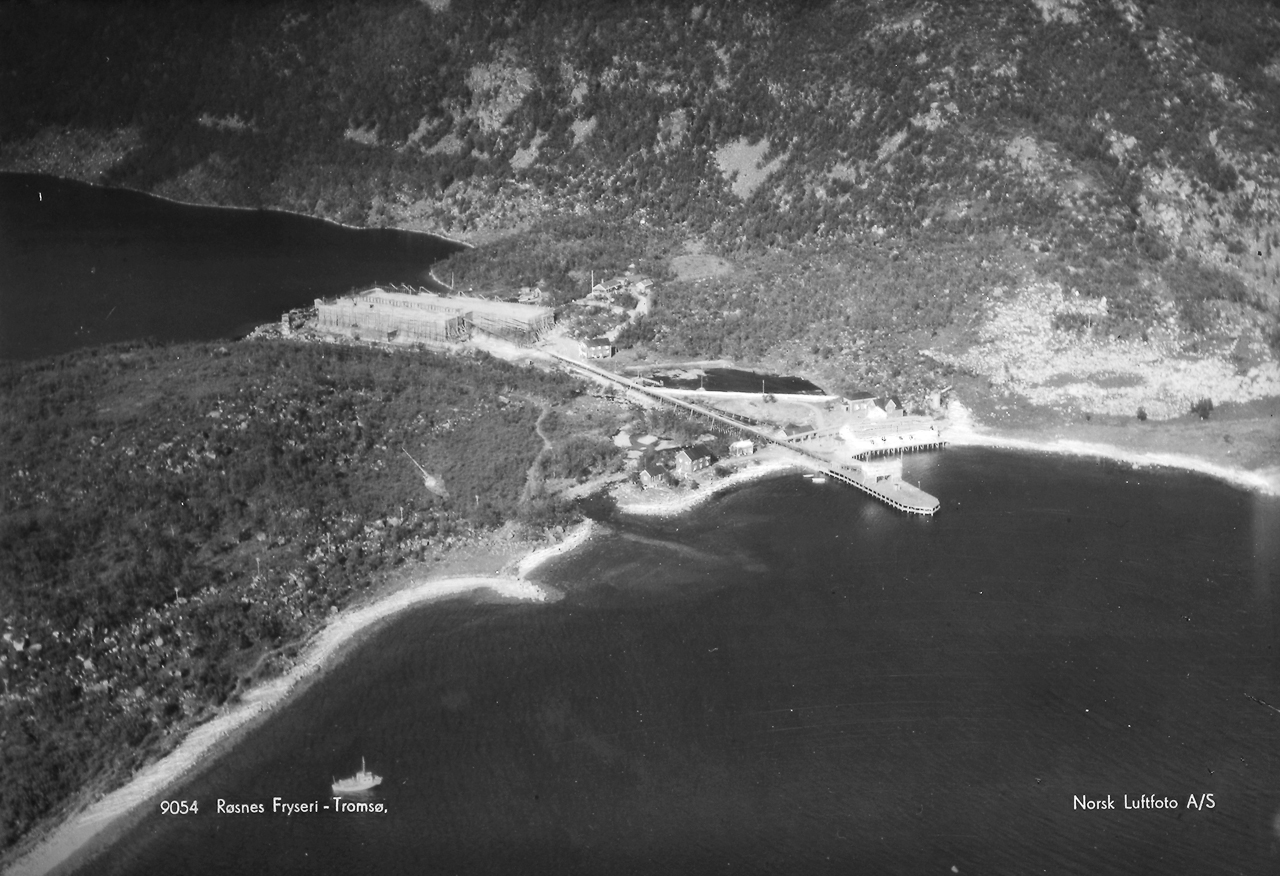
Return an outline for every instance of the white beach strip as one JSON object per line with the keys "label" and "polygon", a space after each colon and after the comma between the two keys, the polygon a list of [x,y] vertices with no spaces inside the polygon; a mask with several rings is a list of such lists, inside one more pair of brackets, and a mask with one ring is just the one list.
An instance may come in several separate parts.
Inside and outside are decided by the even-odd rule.
{"label": "white beach strip", "polygon": [[1168,453],[1144,453],[1106,444],[1067,439],[1032,440],[1005,436],[975,426],[968,411],[952,402],[953,417],[941,431],[943,439],[953,446],[975,446],[1105,458],[1126,463],[1135,467],[1164,466],[1206,474],[1240,487],[1271,495],[1280,495],[1280,468],[1250,470],[1228,467],[1187,455]]}
{"label": "white beach strip", "polygon": [[[588,517],[581,522],[563,539],[557,543],[534,551],[524,557],[517,566],[517,577],[523,582],[531,572],[547,561],[555,557],[577,548],[586,542],[593,531],[595,523]],[[547,598],[544,592],[543,599]]]}
{"label": "white beach strip", "polygon": [[822,471],[823,467],[815,462],[812,466],[805,464],[805,459],[797,455],[794,459],[765,461],[733,473],[726,477],[700,486],[697,490],[682,491],[663,501],[619,502],[618,510],[627,514],[651,516],[674,516],[685,512],[710,499],[715,495],[755,480],[776,475],[807,469]]}
{"label": "white beach strip", "polygon": [[289,673],[248,690],[241,702],[191,731],[178,747],[161,759],[145,767],[124,786],[97,801],[55,829],[9,869],[11,876],[44,875],[58,867],[115,821],[173,786],[218,744],[251,721],[280,705],[298,683],[325,666],[337,651],[361,631],[404,610],[428,602],[486,588],[506,597],[531,601],[545,601],[548,595],[536,584],[515,578],[473,576],[420,582],[370,604],[343,613],[326,626],[306,645],[301,659]]}

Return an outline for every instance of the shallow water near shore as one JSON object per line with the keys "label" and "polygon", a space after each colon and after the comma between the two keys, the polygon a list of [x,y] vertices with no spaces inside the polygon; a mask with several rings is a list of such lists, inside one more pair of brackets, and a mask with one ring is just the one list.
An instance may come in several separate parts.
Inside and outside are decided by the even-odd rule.
{"label": "shallow water near shore", "polygon": [[[1197,475],[1083,459],[965,449],[910,457],[906,475],[944,500],[936,518],[902,516],[850,489],[791,476],[750,485],[673,520],[610,520],[582,550],[543,566],[535,575],[568,591],[557,604],[495,605],[451,601],[409,613],[372,639],[172,798],[199,800],[199,816],[150,815],[84,871],[96,873],[467,873],[840,872],[1133,873],[1272,872],[1280,860],[1280,715],[1245,696],[1280,705],[1280,668],[1273,600],[1280,580],[1280,502]],[[355,771],[362,756],[386,781],[365,798],[386,813],[271,814],[273,800],[331,805],[330,781]],[[217,799],[265,805],[262,815],[217,815]],[[1176,809],[1123,809],[1145,794],[1177,802]],[[1076,800],[1109,798],[1116,810],[1081,809]]]}

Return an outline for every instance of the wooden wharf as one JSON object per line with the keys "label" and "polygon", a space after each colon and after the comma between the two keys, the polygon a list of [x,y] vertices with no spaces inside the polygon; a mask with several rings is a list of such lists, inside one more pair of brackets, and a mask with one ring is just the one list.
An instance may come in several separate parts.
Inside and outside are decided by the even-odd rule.
{"label": "wooden wharf", "polygon": [[807,458],[819,464],[828,475],[841,482],[856,488],[900,511],[930,516],[939,511],[940,503],[937,498],[899,479],[886,481],[877,479],[851,466],[833,467],[832,461],[825,456],[789,441],[779,439],[763,431],[743,418],[719,411],[708,409],[694,403],[664,394],[659,390],[597,367],[548,351],[549,355],[563,364],[592,378],[601,379],[664,405],[676,408],[729,428],[738,433]]}
{"label": "wooden wharf", "polygon": [[893,480],[887,489],[881,487],[879,482],[872,482],[860,473],[848,470],[828,469],[827,474],[842,482],[855,487],[901,511],[931,516],[939,510],[940,502],[937,498],[902,480]]}

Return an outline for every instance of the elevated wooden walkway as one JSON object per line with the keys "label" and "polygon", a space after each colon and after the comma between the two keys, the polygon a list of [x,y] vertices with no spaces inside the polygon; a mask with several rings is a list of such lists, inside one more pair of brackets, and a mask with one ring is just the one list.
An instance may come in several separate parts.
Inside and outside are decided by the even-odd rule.
{"label": "elevated wooden walkway", "polygon": [[940,509],[940,500],[899,479],[873,482],[868,478],[846,470],[829,469],[827,473],[838,480],[859,489],[898,510],[905,512],[931,516]]}
{"label": "elevated wooden walkway", "polygon": [[685,400],[664,395],[661,391],[597,367],[549,351],[549,355],[566,365],[591,377],[605,380],[663,404],[680,409],[720,424],[752,438],[797,454],[819,464],[831,476],[842,482],[855,487],[898,510],[914,514],[932,515],[940,509],[940,503],[938,499],[899,479],[877,480],[858,471],[832,468],[832,460],[789,441],[776,438],[756,427],[726,413],[704,408]]}

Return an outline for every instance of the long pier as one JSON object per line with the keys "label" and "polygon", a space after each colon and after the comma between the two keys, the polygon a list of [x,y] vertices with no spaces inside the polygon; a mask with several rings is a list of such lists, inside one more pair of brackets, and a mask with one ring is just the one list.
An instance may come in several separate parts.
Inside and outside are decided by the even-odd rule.
{"label": "long pier", "polygon": [[656,402],[677,408],[719,424],[768,444],[802,456],[820,465],[829,476],[858,489],[900,511],[931,516],[941,508],[938,499],[899,479],[891,482],[886,489],[884,482],[848,467],[833,468],[832,460],[789,441],[781,440],[762,431],[753,424],[725,412],[708,409],[685,400],[668,396],[657,390],[616,374],[547,350],[550,356],[572,369],[619,386]]}
{"label": "long pier", "polygon": [[931,516],[939,510],[940,502],[937,498],[902,480],[892,481],[891,489],[880,489],[876,483],[869,483],[853,472],[829,469],[827,473],[838,480],[859,489],[901,511]]}

